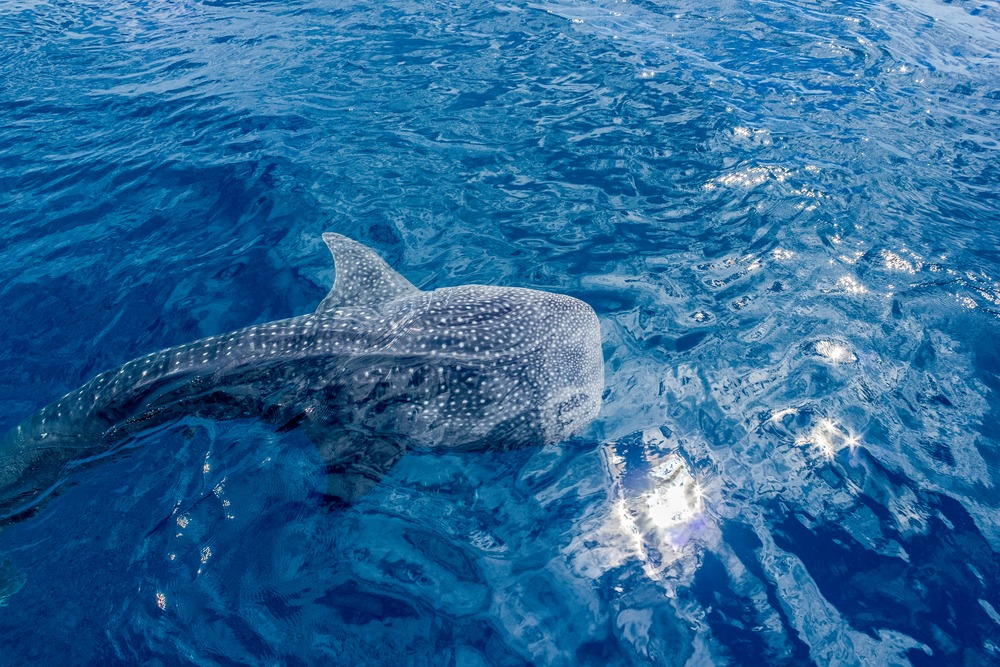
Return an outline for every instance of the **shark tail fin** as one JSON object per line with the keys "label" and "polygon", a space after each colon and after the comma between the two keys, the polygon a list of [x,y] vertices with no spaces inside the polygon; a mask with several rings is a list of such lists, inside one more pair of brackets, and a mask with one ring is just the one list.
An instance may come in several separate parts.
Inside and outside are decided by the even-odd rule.
{"label": "shark tail fin", "polygon": [[27,437],[21,437],[19,433],[13,432],[0,440],[0,527],[29,518],[57,494],[64,483],[66,464],[81,456],[81,449],[75,439],[65,439],[55,436],[41,439],[49,434],[39,435],[31,434]]}
{"label": "shark tail fin", "polygon": [[9,598],[18,592],[24,585],[26,581],[24,573],[13,565],[12,561],[6,560],[0,560],[0,607],[5,606]]}
{"label": "shark tail fin", "polygon": [[5,607],[8,599],[24,587],[25,579],[24,573],[16,567],[8,560],[0,560],[0,607]]}

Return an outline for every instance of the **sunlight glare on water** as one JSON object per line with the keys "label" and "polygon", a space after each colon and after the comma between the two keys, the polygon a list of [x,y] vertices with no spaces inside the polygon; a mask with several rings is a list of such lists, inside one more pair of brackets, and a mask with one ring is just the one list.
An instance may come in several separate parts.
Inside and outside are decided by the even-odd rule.
{"label": "sunlight glare on water", "polygon": [[304,433],[240,421],[217,423],[194,416],[137,437],[123,452],[67,470],[56,497],[33,516],[0,532],[0,664],[684,665],[991,664],[1000,661],[1000,347],[1000,139],[1000,13],[995,4],[964,1],[702,3],[595,0],[384,2],[209,0],[22,0],[0,4],[0,312],[0,398],[4,429],[110,368],[160,349],[315,310],[335,275],[320,234],[337,231],[370,246],[421,289],[473,283],[528,287],[572,295],[593,305],[602,323],[607,391],[594,427],[564,444],[513,451],[407,453],[377,486],[350,507],[330,509],[316,500],[323,465]]}

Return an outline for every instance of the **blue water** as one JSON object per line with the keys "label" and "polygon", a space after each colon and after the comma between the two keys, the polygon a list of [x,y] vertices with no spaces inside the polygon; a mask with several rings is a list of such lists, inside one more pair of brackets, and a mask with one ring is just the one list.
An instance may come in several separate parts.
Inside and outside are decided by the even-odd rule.
{"label": "blue water", "polygon": [[757,665],[847,664],[980,665],[1000,662],[1000,39],[1000,8],[977,1],[773,2],[572,0],[438,2],[5,0],[0,10],[0,424],[3,429],[106,369],[153,350],[314,309],[334,277],[320,232],[338,231],[369,244],[423,289],[474,282],[548,289],[586,299],[603,320],[607,388],[602,414],[589,433],[559,446],[500,453],[409,452],[377,488],[349,508],[329,511],[312,499],[321,464],[304,437],[252,423],[187,420],[140,437],[110,462],[68,473],[64,492],[35,516],[0,533],[0,664]]}

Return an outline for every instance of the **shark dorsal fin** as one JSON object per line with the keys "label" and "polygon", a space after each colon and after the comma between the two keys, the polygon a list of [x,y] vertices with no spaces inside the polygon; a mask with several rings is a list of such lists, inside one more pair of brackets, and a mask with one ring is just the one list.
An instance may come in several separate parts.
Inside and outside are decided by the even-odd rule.
{"label": "shark dorsal fin", "polygon": [[343,235],[329,232],[323,234],[323,239],[333,255],[335,268],[335,281],[331,290],[317,308],[317,312],[322,312],[341,306],[358,305],[376,308],[386,302],[405,294],[419,291],[416,287],[394,270],[379,256],[371,249]]}

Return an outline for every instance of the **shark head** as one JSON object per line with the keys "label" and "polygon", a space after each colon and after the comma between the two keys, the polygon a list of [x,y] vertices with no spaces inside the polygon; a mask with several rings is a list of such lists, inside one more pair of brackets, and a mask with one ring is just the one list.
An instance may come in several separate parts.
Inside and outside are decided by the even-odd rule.
{"label": "shark head", "polygon": [[386,333],[379,355],[392,364],[375,363],[391,381],[381,380],[377,403],[366,410],[370,417],[380,419],[379,430],[400,432],[424,446],[459,448],[499,448],[560,442],[584,429],[598,414],[604,385],[600,325],[590,305],[569,296],[522,288],[470,285],[421,291],[404,279],[370,249],[338,234],[325,234],[324,239],[334,255],[337,275],[334,287],[319,311],[354,306],[374,311]]}

